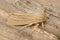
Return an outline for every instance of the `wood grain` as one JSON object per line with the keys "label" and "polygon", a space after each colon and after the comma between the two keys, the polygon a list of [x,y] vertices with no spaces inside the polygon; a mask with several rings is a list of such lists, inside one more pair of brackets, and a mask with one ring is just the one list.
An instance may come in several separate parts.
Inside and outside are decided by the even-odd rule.
{"label": "wood grain", "polygon": [[[13,1],[12,0],[9,1],[9,0],[0,0],[0,38],[1,40],[59,40],[57,38],[60,38],[60,7],[59,4],[60,4],[60,1],[59,0],[37,0],[35,1],[35,0],[28,0],[28,1],[31,1],[33,5],[30,6],[30,5],[29,6],[25,5],[26,2],[27,2],[27,0],[26,0],[26,2],[25,2],[25,0],[21,0],[21,2],[19,2],[21,6],[18,5],[18,6],[15,6],[17,3],[14,2],[14,0]],[[21,13],[21,12],[27,13],[32,10],[32,8],[36,7],[36,6],[34,6],[36,4],[36,5],[39,5],[37,7],[40,8],[42,5],[43,9],[46,9],[44,11],[45,12],[47,17],[48,17],[48,20],[46,21],[46,23],[45,23],[45,32],[43,33],[43,29],[39,29],[39,32],[33,31],[33,28],[30,28],[30,27],[26,28],[24,30],[20,31],[20,28],[23,28],[19,26],[11,26],[11,25],[8,25],[6,23],[7,22],[7,19],[9,15],[12,13]],[[25,10],[25,8],[28,8]],[[29,4],[30,2],[28,2]],[[35,3],[34,5],[33,3]],[[22,6],[21,4],[23,4]],[[29,11],[27,11],[29,9]],[[35,9],[33,9],[34,11]],[[31,7],[33,7],[31,8]],[[41,11],[41,10],[39,9]],[[57,35],[55,36],[55,35]],[[16,1],[16,0],[15,0]],[[14,3],[15,3],[15,4]],[[57,37],[56,37],[57,36]]]}

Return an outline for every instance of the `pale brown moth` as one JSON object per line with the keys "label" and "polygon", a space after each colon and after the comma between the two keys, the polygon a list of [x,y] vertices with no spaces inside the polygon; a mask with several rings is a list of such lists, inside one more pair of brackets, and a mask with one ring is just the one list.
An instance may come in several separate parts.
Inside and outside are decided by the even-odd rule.
{"label": "pale brown moth", "polygon": [[18,14],[14,13],[10,15],[7,21],[7,24],[12,25],[18,25],[16,26],[20,25],[18,26],[27,24],[29,25],[24,26],[21,30],[26,27],[34,24],[37,24],[37,26],[34,26],[34,29],[36,29],[36,31],[39,25],[39,23],[41,23],[43,28],[44,28],[44,23],[46,20],[47,19],[45,13],[34,13],[36,14],[30,13],[32,14],[28,13],[24,13]]}

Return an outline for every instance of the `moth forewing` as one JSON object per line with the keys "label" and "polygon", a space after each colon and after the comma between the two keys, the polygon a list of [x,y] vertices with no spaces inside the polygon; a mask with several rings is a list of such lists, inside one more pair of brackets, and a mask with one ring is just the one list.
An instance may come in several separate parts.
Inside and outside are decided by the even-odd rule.
{"label": "moth forewing", "polygon": [[22,12],[21,16],[19,13],[19,15],[15,14],[13,16],[13,14],[9,16],[9,18],[7,20],[7,24],[12,25],[21,25],[28,24],[32,24],[45,21],[46,19],[44,14],[43,13],[39,13],[33,14],[34,13],[30,14],[23,14]]}

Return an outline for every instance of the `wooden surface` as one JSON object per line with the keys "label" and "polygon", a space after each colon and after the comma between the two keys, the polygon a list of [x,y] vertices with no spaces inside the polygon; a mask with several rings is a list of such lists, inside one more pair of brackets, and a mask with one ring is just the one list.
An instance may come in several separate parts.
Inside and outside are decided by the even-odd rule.
{"label": "wooden surface", "polygon": [[[11,13],[15,13],[16,12],[16,13],[19,13],[21,11],[21,12],[26,12],[23,10],[23,8],[22,8],[23,6],[20,8],[17,7],[17,10],[16,7],[12,4],[14,2],[14,0],[13,1],[12,0],[9,1],[9,0],[0,0],[0,40],[58,40],[57,38],[60,38],[60,6],[59,5],[60,3],[59,3],[60,1],[59,0],[36,0],[36,2],[35,3],[37,3],[40,5],[45,9],[46,16],[48,17],[48,20],[46,21],[46,23],[45,23],[45,32],[43,33],[43,29],[40,29],[39,32],[34,31],[33,28],[30,27],[28,27],[21,31],[20,31],[20,28],[23,28],[19,26],[11,26],[6,24],[8,16],[10,15]],[[35,0],[30,0],[31,2],[34,2]],[[24,0],[22,0],[22,3]],[[57,35],[55,36],[55,35]],[[58,36],[56,37],[56,36]],[[31,7],[30,7],[31,8]],[[21,8],[22,8],[22,9]],[[32,10],[32,9],[31,9]]]}

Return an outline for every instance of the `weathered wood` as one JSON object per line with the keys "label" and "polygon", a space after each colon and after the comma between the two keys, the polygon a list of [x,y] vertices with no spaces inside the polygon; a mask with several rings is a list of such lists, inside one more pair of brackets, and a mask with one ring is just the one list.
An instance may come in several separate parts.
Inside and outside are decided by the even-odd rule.
{"label": "weathered wood", "polygon": [[[17,6],[14,6],[15,4],[13,3],[13,1],[11,0],[9,1],[9,0],[0,0],[0,9],[1,9],[1,13],[0,13],[1,15],[0,15],[0,34],[1,35],[0,38],[1,40],[25,40],[25,39],[31,39],[31,40],[57,40],[57,38],[56,37],[53,39],[53,36],[50,34],[49,35],[47,33],[46,34],[41,33],[42,32],[42,30],[40,31],[40,33],[39,32],[37,33],[35,31],[31,32],[32,30],[29,27],[25,29],[25,31],[22,30],[22,32],[19,31],[21,27],[17,27],[17,26],[11,26],[6,24],[6,22],[7,20],[6,20],[10,14],[10,13],[20,13],[20,12],[28,13],[26,12],[27,10],[23,10],[24,9],[23,7],[25,6],[21,5],[22,7],[17,7]],[[59,6],[60,3],[59,3],[59,0],[56,1],[56,0],[43,0],[41,1],[41,0],[36,0],[37,2],[35,2],[39,7],[38,8],[40,7],[39,5],[42,5],[46,10],[45,10],[46,15],[49,19],[46,21],[45,28],[46,31],[48,31],[48,32],[53,34],[60,38],[60,6]],[[30,10],[32,10],[31,6],[24,5],[27,6],[27,8],[29,8]],[[34,3],[34,1],[33,0],[30,0],[31,2]],[[24,0],[20,0],[24,2]],[[51,35],[52,37],[50,37],[50,35]],[[24,33],[26,33],[25,35]],[[46,35],[45,37],[44,35]],[[29,33],[31,33],[29,34]],[[2,38],[2,37],[4,37]],[[4,38],[6,38],[4,39]],[[29,2],[28,3],[29,3]],[[38,2],[38,3],[37,3]],[[12,4],[13,3],[13,4]],[[33,6],[34,7],[34,6]],[[39,9],[40,10],[40,9]],[[5,14],[5,15],[4,14]],[[41,34],[40,33],[41,33]],[[48,36],[47,35],[48,35]],[[49,37],[48,37],[49,36]],[[44,37],[44,38],[43,38]],[[23,38],[23,39],[22,39]],[[50,39],[51,38],[51,39]]]}
{"label": "weathered wood", "polygon": [[60,5],[59,7],[60,1],[58,0],[41,0],[43,1],[39,0],[41,1],[37,0],[43,5],[45,5],[43,6],[47,9],[44,11],[48,14],[45,15],[47,15],[49,19],[47,21],[46,30],[47,30],[52,33],[60,37]]}

